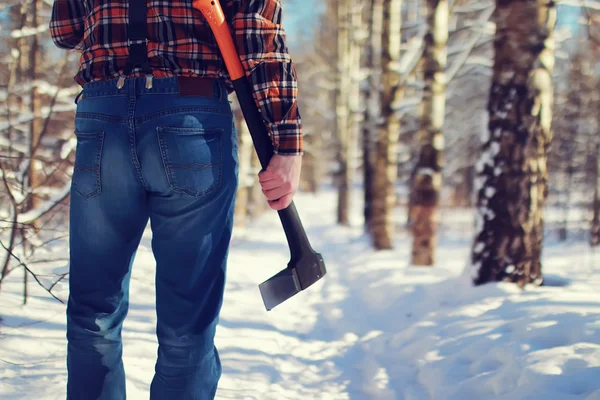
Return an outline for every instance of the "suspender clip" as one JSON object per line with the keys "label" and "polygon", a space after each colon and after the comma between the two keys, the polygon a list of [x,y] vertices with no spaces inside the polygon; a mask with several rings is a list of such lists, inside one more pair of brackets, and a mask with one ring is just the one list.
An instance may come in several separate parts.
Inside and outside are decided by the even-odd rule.
{"label": "suspender clip", "polygon": [[147,75],[145,85],[146,89],[151,89],[153,85],[153,75]]}
{"label": "suspender clip", "polygon": [[129,39],[128,37],[127,42],[128,47],[132,45],[133,44],[144,44],[146,47],[148,43],[148,38],[140,39]]}

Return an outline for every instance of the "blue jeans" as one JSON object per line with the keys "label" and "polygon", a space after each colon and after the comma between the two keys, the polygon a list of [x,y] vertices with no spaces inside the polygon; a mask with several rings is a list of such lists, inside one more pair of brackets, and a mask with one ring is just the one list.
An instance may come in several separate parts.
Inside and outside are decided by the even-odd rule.
{"label": "blue jeans", "polygon": [[213,96],[181,95],[176,78],[154,79],[153,89],[145,89],[145,78],[131,78],[120,91],[114,81],[95,82],[85,85],[77,109],[75,124],[77,147],[70,206],[70,291],[67,310],[68,368],[67,398],[71,400],[120,400],[126,398],[121,332],[128,309],[130,273],[135,254],[148,221],[152,230],[152,248],[156,263],[156,298],[158,354],[150,396],[152,400],[204,400],[214,398],[222,366],[213,341],[223,298],[228,250],[231,236],[238,169],[236,130],[225,86],[218,80],[213,81]]}

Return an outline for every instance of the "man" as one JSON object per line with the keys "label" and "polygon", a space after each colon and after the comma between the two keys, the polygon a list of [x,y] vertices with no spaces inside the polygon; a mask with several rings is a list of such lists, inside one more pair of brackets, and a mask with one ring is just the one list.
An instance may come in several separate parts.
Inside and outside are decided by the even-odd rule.
{"label": "man", "polygon": [[[80,50],[81,56],[76,81],[84,87],[76,100],[75,130],[77,145],[70,209],[70,292],[67,310],[68,366],[67,397],[72,400],[118,400],[126,398],[121,333],[129,302],[128,294],[131,265],[148,220],[152,229],[152,247],[156,262],[156,296],[158,355],[150,397],[154,400],[214,399],[222,368],[213,341],[224,290],[226,262],[231,233],[237,180],[237,138],[228,96],[232,89],[214,37],[200,12],[193,8],[190,0],[55,0],[50,27],[54,42],[60,48]],[[297,88],[296,73],[285,43],[281,0],[225,0],[222,4],[244,66],[255,90],[255,99],[272,138],[275,152],[269,167],[258,176],[269,205],[277,211],[288,206],[297,190],[301,166],[302,144],[301,121],[296,102]]]}

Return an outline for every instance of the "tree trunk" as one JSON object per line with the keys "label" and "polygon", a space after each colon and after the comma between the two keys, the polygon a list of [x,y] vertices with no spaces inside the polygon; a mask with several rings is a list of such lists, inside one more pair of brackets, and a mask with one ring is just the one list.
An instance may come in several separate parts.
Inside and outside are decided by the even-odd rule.
{"label": "tree trunk", "polygon": [[254,149],[251,136],[240,108],[235,111],[236,123],[238,130],[238,146],[239,174],[239,184],[236,195],[235,216],[235,224],[238,226],[244,226],[247,218],[248,210],[248,201],[250,188],[252,184],[251,177],[252,165],[252,153]]}
{"label": "tree trunk", "polygon": [[[352,186],[355,180],[355,176],[357,169],[358,141],[361,126],[363,122],[363,112],[361,106],[361,93],[360,89],[361,77],[361,73],[362,31],[364,29],[362,21],[362,6],[360,1],[354,0],[349,0],[350,14],[350,27],[348,59],[349,71],[349,99],[348,103],[349,113],[349,118],[348,129],[345,142],[346,166],[345,186],[349,191],[347,196],[348,206],[350,205],[350,201]],[[346,211],[346,220],[348,217]]]}
{"label": "tree trunk", "polygon": [[[19,84],[23,84],[23,81],[26,76],[27,64],[28,64],[27,60],[29,55],[29,49],[26,37],[21,37],[16,39],[15,48],[17,50],[18,54],[16,58],[15,75],[15,83]],[[17,28],[20,30],[27,26],[27,19],[32,2],[32,0],[23,2],[20,9],[19,24]],[[24,108],[23,95],[20,93],[16,95],[16,100],[17,110],[24,112],[28,111]]]}
{"label": "tree trunk", "polygon": [[566,241],[568,236],[568,226],[569,214],[571,203],[571,193],[573,178],[575,171],[576,144],[581,131],[580,126],[580,122],[584,113],[585,104],[586,86],[583,81],[586,77],[583,71],[582,64],[586,61],[576,54],[569,69],[568,83],[567,102],[563,108],[562,122],[566,123],[566,127],[559,138],[563,140],[559,144],[559,152],[561,159],[559,175],[561,178],[560,185],[562,201],[562,223],[559,229],[559,240]]}
{"label": "tree trunk", "polygon": [[476,285],[492,281],[512,281],[522,286],[528,283],[542,284],[541,256],[543,233],[543,208],[547,193],[547,151],[551,141],[551,129],[553,96],[552,75],[554,60],[554,44],[552,34],[556,20],[555,2],[548,0],[497,0],[495,18],[497,29],[494,42],[495,52],[493,78],[488,107],[490,117],[487,136],[482,146],[482,152],[477,166],[478,178],[478,225],[472,253],[472,279]]}
{"label": "tree trunk", "polygon": [[248,190],[247,211],[247,215],[251,220],[260,216],[268,207],[267,199],[262,192],[262,189],[255,174],[261,170],[261,164],[256,152],[254,149],[251,153],[251,175],[254,174],[255,178]]}
{"label": "tree trunk", "polygon": [[[37,91],[37,86],[35,82],[37,78],[37,71],[39,44],[37,35],[31,35],[31,47],[29,48],[28,71],[27,78],[31,87],[30,94],[29,111],[33,117],[29,127],[29,155],[30,161],[26,176],[27,180],[24,186],[24,190],[30,194],[24,211],[28,211],[36,208],[39,203],[39,199],[35,192],[40,185],[42,181],[40,174],[42,167],[40,161],[36,160],[37,147],[39,146],[41,132],[43,121],[39,114],[41,107],[40,100]],[[38,16],[39,8],[41,4],[41,0],[34,0],[32,3],[32,15],[31,26],[35,29],[39,26]]]}
{"label": "tree trunk", "polygon": [[299,185],[299,189],[303,192],[317,194],[320,185],[319,178],[319,152],[321,144],[319,134],[309,134],[304,136],[304,151],[302,159],[302,172]]}
{"label": "tree trunk", "polygon": [[337,176],[338,180],[338,213],[337,220],[339,224],[345,225],[349,225],[350,192],[349,194],[351,183],[349,165],[348,143],[349,123],[349,97],[350,93],[349,64],[349,10],[350,0],[338,0],[337,19],[338,30],[337,51],[336,119],[336,130],[339,143],[338,166]]}
{"label": "tree trunk", "polygon": [[569,215],[571,203],[571,194],[572,184],[574,172],[574,167],[573,163],[572,158],[567,160],[565,183],[564,198],[562,206],[562,223],[559,229],[559,241],[566,241],[568,237],[568,227]]}
{"label": "tree trunk", "polygon": [[590,243],[592,247],[597,247],[600,243],[600,132],[596,134],[596,138],[594,157],[592,168],[594,184],[595,184],[593,202],[593,215],[590,234]]}
{"label": "tree trunk", "polygon": [[401,16],[402,4],[401,0],[384,0],[383,5],[384,10],[382,38],[382,82],[381,107],[383,124],[378,125],[378,135],[376,147],[376,161],[375,192],[373,198],[372,232],[374,248],[379,249],[391,249],[394,232],[393,218],[392,214],[395,202],[394,185],[397,175],[397,144],[400,132],[400,120],[393,108],[394,103],[401,97],[400,77],[395,68],[400,58],[401,36]]}
{"label": "tree trunk", "polygon": [[369,54],[367,65],[369,74],[364,97],[366,106],[364,111],[363,136],[363,158],[364,202],[364,216],[366,229],[370,231],[372,223],[373,207],[373,199],[375,191],[375,159],[374,148],[377,131],[377,122],[380,117],[380,107],[381,67],[381,53],[383,18],[383,0],[371,0],[371,5],[369,13],[369,31],[370,35]]}
{"label": "tree trunk", "polygon": [[432,266],[435,262],[435,249],[437,241],[438,211],[440,191],[442,184],[442,174],[444,138],[442,131],[445,117],[446,87],[445,69],[447,61],[448,21],[449,13],[447,0],[427,0],[427,19],[428,31],[425,37],[425,46],[423,56],[425,86],[423,94],[421,124],[418,136],[420,147],[420,152],[411,186],[411,228],[413,237],[412,252],[412,264],[420,266]]}

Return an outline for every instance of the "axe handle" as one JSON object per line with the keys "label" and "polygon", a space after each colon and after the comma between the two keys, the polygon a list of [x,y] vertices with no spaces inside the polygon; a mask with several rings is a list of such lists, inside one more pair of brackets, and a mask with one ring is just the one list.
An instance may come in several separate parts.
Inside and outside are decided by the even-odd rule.
{"label": "axe handle", "polygon": [[[222,8],[218,0],[194,0],[193,6],[203,14],[209,24],[214,35],[227,68],[243,114],[252,138],[254,146],[263,169],[267,167],[273,154],[273,146],[261,114],[254,99],[252,88],[243,68],[229,28],[226,22]],[[310,244],[293,201],[288,207],[278,212],[290,249],[292,262],[301,257],[303,253],[307,251],[314,252]]]}

